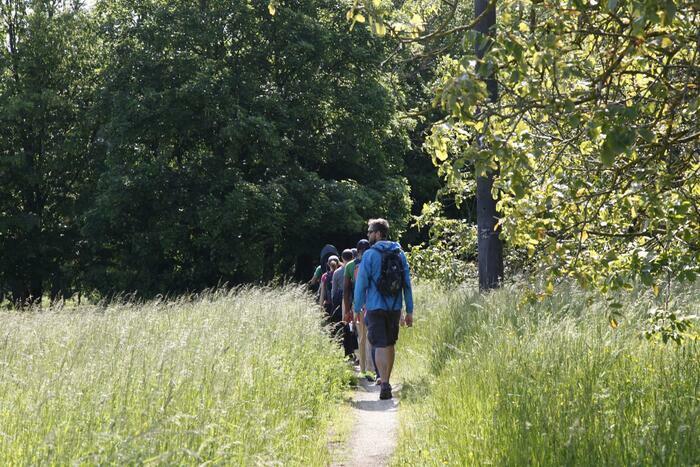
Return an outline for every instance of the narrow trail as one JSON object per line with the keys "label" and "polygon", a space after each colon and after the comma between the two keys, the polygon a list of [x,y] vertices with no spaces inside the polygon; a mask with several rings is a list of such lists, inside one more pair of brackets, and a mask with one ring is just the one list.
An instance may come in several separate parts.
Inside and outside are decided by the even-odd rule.
{"label": "narrow trail", "polygon": [[389,400],[379,400],[379,387],[360,378],[358,386],[354,392],[351,405],[354,422],[351,434],[341,460],[332,465],[337,467],[374,466],[387,466],[397,445],[398,427],[397,413],[398,409],[398,395],[401,385],[394,385],[394,398]]}

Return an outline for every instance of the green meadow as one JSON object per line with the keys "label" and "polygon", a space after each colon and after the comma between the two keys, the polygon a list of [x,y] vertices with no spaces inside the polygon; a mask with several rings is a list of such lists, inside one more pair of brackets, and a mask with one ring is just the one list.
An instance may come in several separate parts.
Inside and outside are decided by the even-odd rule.
{"label": "green meadow", "polygon": [[[353,378],[338,346],[329,340],[312,299],[299,288],[243,288],[172,300],[56,308],[38,311],[0,313],[0,457],[5,465],[133,464],[328,465],[333,461],[333,445],[343,442],[348,430],[340,422],[350,409],[344,402]],[[652,296],[636,292],[619,299],[623,305],[618,327],[612,328],[606,318],[608,302],[591,293],[567,287],[534,301],[515,285],[482,296],[470,287],[447,291],[423,282],[416,287],[416,327],[401,330],[395,375],[402,382],[399,442],[393,465],[698,465],[700,458],[700,342],[690,337],[680,346],[641,338]],[[681,313],[696,314],[700,301],[694,288],[673,302]]]}
{"label": "green meadow", "polygon": [[[619,298],[623,306],[619,326],[613,329],[606,318],[609,303],[598,296],[565,286],[551,296],[529,301],[518,287],[512,286],[481,296],[472,289],[450,292],[428,287],[420,287],[416,307],[418,317],[415,328],[402,334],[396,372],[404,380],[399,450],[395,456],[394,465],[667,465],[700,465],[700,342],[690,337],[681,347],[641,338],[647,313],[654,300],[649,294],[635,293]],[[672,304],[678,313],[698,313],[700,302],[697,288],[678,296]]]}
{"label": "green meadow", "polygon": [[193,299],[30,312],[5,312],[0,315],[0,454],[3,465],[138,464],[287,464],[326,465],[329,459],[327,432],[349,382],[350,374],[338,348],[325,336],[312,300],[298,289],[249,289],[206,294]]}

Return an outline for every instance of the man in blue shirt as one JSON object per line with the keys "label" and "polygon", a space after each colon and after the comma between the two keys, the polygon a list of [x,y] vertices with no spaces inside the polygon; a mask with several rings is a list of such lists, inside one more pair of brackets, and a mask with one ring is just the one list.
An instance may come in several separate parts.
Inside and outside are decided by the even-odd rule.
{"label": "man in blue shirt", "polygon": [[[368,223],[368,239],[372,247],[364,253],[359,268],[354,291],[355,312],[361,311],[364,304],[367,311],[368,337],[370,342],[376,349],[376,362],[382,381],[380,399],[392,399],[390,378],[395,356],[395,344],[398,338],[403,298],[406,303],[405,325],[412,326],[413,320],[413,301],[408,262],[398,242],[388,241],[389,225],[385,219],[370,219]],[[382,272],[382,262],[390,253],[397,253],[402,267],[402,288],[395,296],[380,293],[378,286]]]}

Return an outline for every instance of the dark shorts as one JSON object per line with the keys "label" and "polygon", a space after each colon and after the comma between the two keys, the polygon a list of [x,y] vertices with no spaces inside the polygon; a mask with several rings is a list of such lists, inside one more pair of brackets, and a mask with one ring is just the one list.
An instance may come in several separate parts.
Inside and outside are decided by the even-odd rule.
{"label": "dark shorts", "polygon": [[393,346],[398,339],[401,311],[372,310],[366,313],[367,322],[368,338],[372,346],[379,348]]}

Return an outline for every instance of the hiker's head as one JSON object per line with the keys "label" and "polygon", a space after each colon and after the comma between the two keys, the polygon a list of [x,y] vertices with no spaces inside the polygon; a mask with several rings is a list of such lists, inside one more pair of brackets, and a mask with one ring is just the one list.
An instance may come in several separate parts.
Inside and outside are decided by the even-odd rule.
{"label": "hiker's head", "polygon": [[378,241],[387,239],[389,230],[389,224],[387,220],[380,218],[376,219],[370,219],[368,222],[368,231],[367,233],[369,242],[373,244]]}
{"label": "hiker's head", "polygon": [[339,263],[339,259],[337,256],[333,255],[329,257],[328,262],[328,266],[331,271],[335,271],[335,269],[337,269]]}
{"label": "hiker's head", "polygon": [[352,260],[353,258],[354,257],[351,249],[346,249],[344,250],[343,250],[341,255],[343,263],[346,263]]}
{"label": "hiker's head", "polygon": [[370,242],[366,239],[361,239],[357,244],[356,248],[357,250],[357,257],[361,259],[364,252],[371,247]]}
{"label": "hiker's head", "polygon": [[357,258],[358,253],[357,248],[353,248],[351,249],[353,256],[353,258]]}

